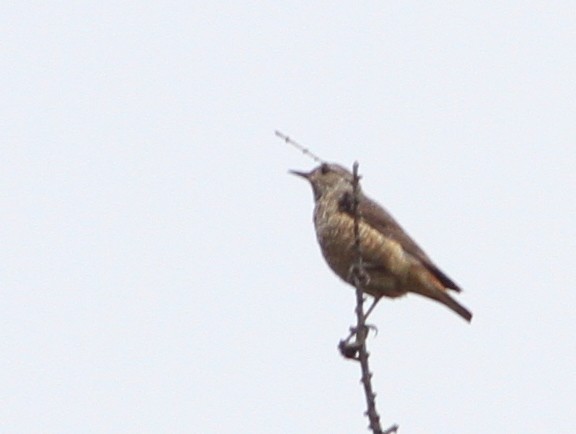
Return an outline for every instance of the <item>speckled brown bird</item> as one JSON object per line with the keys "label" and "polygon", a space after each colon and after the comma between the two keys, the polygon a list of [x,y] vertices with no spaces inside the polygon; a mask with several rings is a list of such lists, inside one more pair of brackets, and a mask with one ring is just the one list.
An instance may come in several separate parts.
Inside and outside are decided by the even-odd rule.
{"label": "speckled brown bird", "polygon": [[[358,194],[358,211],[361,218],[359,228],[362,258],[367,277],[362,290],[374,297],[374,303],[368,310],[367,315],[382,297],[396,298],[411,292],[427,297],[443,304],[455,312],[467,321],[471,321],[472,313],[452,298],[448,291],[460,292],[458,285],[439,269],[426,254],[411,238],[385,209],[367,197],[359,189]],[[337,164],[323,163],[310,172],[290,171],[292,173],[308,180],[312,187],[315,201],[314,222],[317,238],[324,257],[330,267],[341,279],[351,284],[350,270],[356,259],[354,230],[352,173]]]}

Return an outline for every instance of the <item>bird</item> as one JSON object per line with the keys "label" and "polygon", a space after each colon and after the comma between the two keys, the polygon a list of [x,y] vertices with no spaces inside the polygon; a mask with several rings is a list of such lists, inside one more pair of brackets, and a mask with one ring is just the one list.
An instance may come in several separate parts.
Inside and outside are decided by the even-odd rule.
{"label": "bird", "polygon": [[[357,262],[358,251],[355,244],[354,219],[354,207],[359,216],[358,227],[360,251],[365,277],[362,284],[362,291],[373,297],[373,302],[366,314],[366,318],[382,297],[397,298],[412,292],[441,303],[470,323],[473,314],[453,298],[449,292],[461,293],[461,289],[455,282],[436,266],[430,258],[404,230],[387,210],[365,195],[358,183],[354,191],[353,174],[339,164],[323,162],[310,172],[290,170],[291,173],[307,180],[312,188],[315,204],[313,218],[317,240],[319,244],[324,258],[331,269],[344,281],[354,286],[354,282],[351,270]],[[357,205],[353,206],[354,199]]]}

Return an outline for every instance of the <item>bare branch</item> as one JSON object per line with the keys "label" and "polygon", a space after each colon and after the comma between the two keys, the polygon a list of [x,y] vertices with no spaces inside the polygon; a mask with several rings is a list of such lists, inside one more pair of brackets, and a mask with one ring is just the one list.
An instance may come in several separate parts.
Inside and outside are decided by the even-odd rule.
{"label": "bare branch", "polygon": [[[365,298],[362,287],[367,278],[362,258],[362,250],[360,232],[360,222],[362,218],[358,209],[360,189],[359,185],[358,164],[356,161],[353,166],[353,189],[352,212],[354,216],[354,231],[355,243],[354,245],[356,257],[355,262],[350,271],[351,280],[356,289],[356,311],[357,323],[350,336],[345,340],[340,342],[339,348],[341,352],[345,357],[352,358],[360,362],[362,374],[361,379],[364,389],[367,406],[366,414],[370,423],[369,427],[374,434],[387,434],[396,433],[398,429],[398,425],[394,425],[383,432],[380,422],[380,417],[377,411],[375,399],[376,395],[373,390],[371,379],[372,375],[369,368],[369,355],[366,345],[366,340],[369,329],[365,323],[366,315],[365,317],[363,306]],[[349,343],[350,338],[355,335],[355,342]]]}
{"label": "bare branch", "polygon": [[301,145],[295,141],[293,140],[288,136],[277,130],[276,129],[275,134],[275,135],[283,140],[287,143],[293,146],[299,150],[304,154],[312,158],[315,162],[319,163],[323,163],[326,162],[314,154],[307,148]]}

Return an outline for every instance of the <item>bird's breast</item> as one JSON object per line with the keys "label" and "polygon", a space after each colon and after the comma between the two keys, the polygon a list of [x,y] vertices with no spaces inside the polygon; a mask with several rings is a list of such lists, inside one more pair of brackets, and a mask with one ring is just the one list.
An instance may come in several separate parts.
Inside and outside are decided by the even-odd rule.
{"label": "bird's breast", "polygon": [[[410,261],[399,243],[395,242],[367,224],[361,221],[359,227],[362,257],[366,267],[370,280],[365,290],[375,296],[385,295],[392,296],[402,295],[395,292],[401,285],[410,267]],[[333,271],[342,279],[350,283],[349,275],[351,267],[356,261],[357,255],[355,244],[354,225],[354,219],[347,213],[327,204],[317,204],[315,210],[314,217],[317,239],[325,259]]]}

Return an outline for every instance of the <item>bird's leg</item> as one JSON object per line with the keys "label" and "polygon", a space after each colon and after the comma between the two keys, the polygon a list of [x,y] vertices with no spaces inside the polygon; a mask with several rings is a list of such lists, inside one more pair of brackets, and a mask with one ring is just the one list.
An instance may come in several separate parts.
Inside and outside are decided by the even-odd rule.
{"label": "bird's leg", "polygon": [[[376,306],[380,299],[380,297],[375,297],[372,303],[368,309],[364,314],[364,321],[365,321]],[[358,331],[356,327],[351,327],[350,330],[350,334],[345,338],[343,342],[348,343],[352,337],[356,335]],[[376,334],[378,331],[377,327],[373,325],[365,323],[368,330],[374,330]]]}
{"label": "bird's leg", "polygon": [[[351,327],[349,335],[345,339],[340,341],[339,345],[339,349],[342,355],[347,358],[356,359],[359,348],[361,339],[359,339],[358,334],[363,332],[366,336],[370,330],[374,330],[377,335],[378,329],[373,325],[365,323],[364,330],[361,331],[356,328],[358,327]],[[372,303],[368,309],[364,314],[364,321],[375,307],[380,299],[380,297],[374,299]],[[353,337],[357,337],[354,342],[350,342]]]}
{"label": "bird's leg", "polygon": [[374,297],[374,299],[372,303],[368,309],[364,314],[364,321],[365,321],[376,306],[379,301],[381,297]]}

